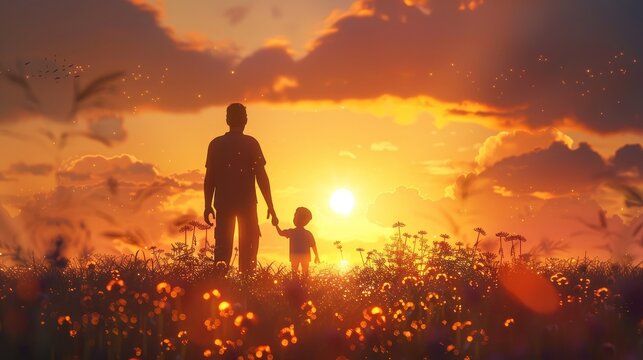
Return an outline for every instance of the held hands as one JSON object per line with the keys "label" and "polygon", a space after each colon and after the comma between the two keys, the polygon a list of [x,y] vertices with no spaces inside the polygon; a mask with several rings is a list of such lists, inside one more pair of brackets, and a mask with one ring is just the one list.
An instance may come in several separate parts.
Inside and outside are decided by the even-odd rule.
{"label": "held hands", "polygon": [[207,224],[211,226],[213,225],[209,216],[211,213],[213,221],[216,218],[214,209],[210,206],[205,209],[203,214],[204,220]]}
{"label": "held hands", "polygon": [[279,223],[279,221],[275,212],[274,208],[269,208],[267,212],[267,216],[266,219],[270,219],[272,216],[272,224],[273,226],[277,226]]}

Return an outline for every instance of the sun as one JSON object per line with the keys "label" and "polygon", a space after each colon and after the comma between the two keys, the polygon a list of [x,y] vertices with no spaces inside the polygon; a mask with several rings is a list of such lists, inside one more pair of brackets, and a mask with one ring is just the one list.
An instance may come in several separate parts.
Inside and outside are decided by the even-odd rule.
{"label": "sun", "polygon": [[352,192],[344,188],[340,188],[335,191],[331,196],[329,203],[332,210],[338,214],[346,216],[350,214],[355,204],[355,200]]}

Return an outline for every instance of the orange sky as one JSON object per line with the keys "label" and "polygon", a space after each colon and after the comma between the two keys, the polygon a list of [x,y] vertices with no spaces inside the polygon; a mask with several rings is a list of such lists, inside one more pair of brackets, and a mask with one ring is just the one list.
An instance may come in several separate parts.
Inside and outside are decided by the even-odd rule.
{"label": "orange sky", "polygon": [[[207,143],[225,130],[225,105],[234,99],[247,103],[249,120],[246,132],[258,138],[267,160],[276,208],[283,227],[291,226],[294,208],[307,205],[314,215],[309,228],[317,237],[323,262],[336,263],[340,256],[331,243],[341,239],[351,262],[361,261],[353,248],[381,248],[392,232],[393,221],[405,221],[409,233],[427,229],[431,237],[445,232],[470,244],[475,226],[482,226],[491,234],[501,230],[521,233],[528,238],[525,249],[538,248],[542,255],[587,255],[604,257],[641,254],[640,235],[634,232],[641,220],[639,211],[624,206],[624,197],[606,184],[641,185],[640,108],[610,108],[612,99],[628,102],[621,94],[605,95],[604,112],[619,114],[608,124],[596,122],[594,105],[558,88],[536,93],[534,86],[554,86],[539,78],[554,75],[539,55],[526,62],[524,73],[504,83],[494,81],[486,57],[468,63],[469,54],[476,45],[467,33],[460,34],[469,48],[452,48],[435,40],[432,68],[422,69],[424,53],[395,55],[370,63],[367,56],[352,64],[356,56],[394,47],[386,41],[409,41],[414,33],[430,35],[433,27],[421,28],[420,24],[442,21],[440,12],[459,17],[440,5],[428,12],[426,2],[406,1],[394,6],[380,1],[322,1],[286,7],[281,1],[217,2],[151,2],[152,9],[138,1],[136,7],[125,3],[106,10],[131,14],[135,40],[149,38],[149,51],[139,51],[141,44],[128,56],[121,56],[125,45],[106,36],[99,47],[78,34],[68,40],[16,42],[0,52],[4,74],[18,74],[21,65],[38,99],[38,112],[18,107],[24,94],[11,81],[0,82],[0,88],[12,102],[0,102],[0,206],[0,230],[5,248],[17,242],[46,252],[58,231],[70,237],[70,253],[88,246],[100,251],[132,251],[124,241],[103,236],[106,231],[142,232],[140,245],[165,244],[182,239],[172,222],[186,214],[196,216],[202,212],[202,179]],[[116,80],[107,109],[88,105],[73,116],[67,116],[74,79],[36,79],[35,66],[48,70],[52,62],[41,58],[56,52],[56,64],[79,59],[81,85],[114,70],[125,70]],[[633,86],[626,76],[593,81],[584,67],[568,74],[556,69],[556,84],[581,76],[587,83],[576,90],[590,92],[605,86]],[[288,246],[263,219],[260,257],[285,261]],[[357,203],[349,217],[333,213],[328,204],[332,192],[340,187],[353,191]],[[127,17],[87,32],[101,39],[102,33],[129,34]],[[638,48],[629,49],[623,40],[625,54],[609,61],[626,61],[630,74],[639,74]],[[371,21],[370,26],[387,26],[392,39],[368,40],[360,22]],[[502,1],[498,8],[467,10],[473,25],[485,20],[486,11],[504,12],[509,5]],[[547,56],[562,62],[568,54],[552,45]],[[606,211],[606,230],[590,230],[599,220],[598,211]],[[519,49],[513,39],[506,38],[510,50],[532,56],[533,49]],[[112,177],[120,185],[115,192],[105,184]],[[439,64],[451,54],[463,62]],[[88,224],[92,234],[86,236],[77,226]],[[26,40],[40,39],[36,32],[24,34]],[[342,48],[351,54],[334,57]],[[611,60],[612,52],[597,53]],[[474,49],[482,54],[497,49]],[[266,214],[260,198],[259,214]],[[432,76],[440,79],[437,85],[430,83]],[[61,7],[79,5],[70,0]]]}

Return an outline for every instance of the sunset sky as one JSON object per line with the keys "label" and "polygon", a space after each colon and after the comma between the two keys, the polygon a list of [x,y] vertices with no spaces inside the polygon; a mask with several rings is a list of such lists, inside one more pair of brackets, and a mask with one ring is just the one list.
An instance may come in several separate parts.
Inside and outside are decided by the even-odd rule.
{"label": "sunset sky", "polygon": [[[209,141],[226,131],[225,108],[230,102],[243,102],[249,111],[246,132],[259,140],[265,156],[276,208],[282,227],[291,227],[295,208],[306,205],[314,216],[309,228],[317,238],[322,262],[337,263],[340,257],[332,242],[340,240],[351,263],[360,262],[355,248],[380,249],[394,232],[391,226],[396,220],[406,223],[405,232],[428,231],[430,238],[446,232],[456,241],[472,244],[476,225],[488,231],[482,248],[496,252],[498,230],[523,234],[528,240],[522,250],[542,256],[641,257],[643,250],[642,209],[626,199],[625,192],[643,186],[642,114],[643,106],[643,5],[640,1],[476,0],[323,0],[305,1],[263,0],[102,1],[94,0],[37,0],[0,2],[0,247],[5,255],[20,249],[45,253],[59,234],[65,238],[65,251],[132,252],[139,246],[164,245],[184,239],[176,224],[202,215],[204,162]],[[288,245],[265,219],[266,206],[259,198],[262,237],[259,256],[264,260],[287,260]],[[355,196],[355,207],[348,216],[333,212],[328,203],[332,193],[339,188],[349,189]]]}

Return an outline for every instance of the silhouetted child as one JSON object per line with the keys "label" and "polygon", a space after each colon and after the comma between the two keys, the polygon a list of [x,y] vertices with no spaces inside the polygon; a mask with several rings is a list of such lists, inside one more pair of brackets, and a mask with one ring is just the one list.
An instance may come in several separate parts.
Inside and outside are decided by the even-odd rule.
{"label": "silhouetted child", "polygon": [[311,247],[315,255],[315,263],[319,263],[319,258],[316,245],[315,240],[311,232],[304,228],[312,220],[312,215],[309,209],[302,207],[296,209],[293,220],[295,228],[282,230],[277,224],[276,228],[280,236],[287,237],[290,241],[290,258],[293,274],[298,273],[299,265],[301,265],[302,273],[304,277],[308,276],[309,263],[311,259],[310,252]]}

